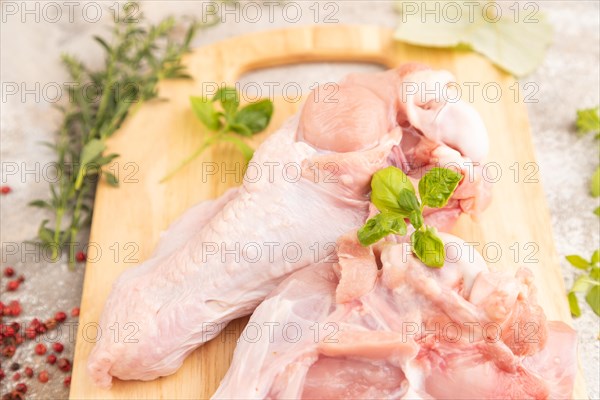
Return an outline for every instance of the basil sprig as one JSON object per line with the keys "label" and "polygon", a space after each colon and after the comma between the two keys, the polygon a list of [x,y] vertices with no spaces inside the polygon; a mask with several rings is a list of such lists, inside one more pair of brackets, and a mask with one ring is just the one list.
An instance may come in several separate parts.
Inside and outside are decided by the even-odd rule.
{"label": "basil sprig", "polygon": [[581,313],[576,293],[584,293],[586,302],[588,303],[596,315],[600,316],[600,249],[597,249],[592,255],[589,261],[578,255],[570,255],[566,257],[567,261],[574,267],[585,272],[576,278],[571,289],[568,293],[568,297],[571,313],[575,317],[579,317]]}
{"label": "basil sprig", "polygon": [[[243,155],[248,163],[254,154],[253,149],[240,138],[243,137],[250,137],[266,129],[271,119],[273,111],[273,104],[271,100],[265,99],[247,105],[240,109],[239,93],[235,88],[225,87],[218,90],[212,98],[191,96],[190,101],[193,112],[206,128],[213,132],[204,141],[191,155],[186,158],[173,170],[164,177],[161,182],[166,181],[193,160],[199,156],[210,146],[218,142],[228,142],[234,144]],[[220,103],[220,110],[214,105]]]}
{"label": "basil sprig", "polygon": [[390,234],[405,235],[407,230],[406,221],[407,218],[415,229],[411,236],[412,249],[416,256],[427,266],[438,268],[443,266],[445,258],[444,244],[438,235],[435,227],[425,225],[423,215],[423,207],[440,208],[445,206],[457,187],[462,178],[461,174],[449,169],[436,167],[428,171],[419,182],[418,187],[420,201],[416,194],[414,186],[406,175],[399,169],[395,167],[388,167],[375,173],[371,181],[371,201],[381,213],[369,219],[358,231],[358,239],[364,247],[375,243]]}

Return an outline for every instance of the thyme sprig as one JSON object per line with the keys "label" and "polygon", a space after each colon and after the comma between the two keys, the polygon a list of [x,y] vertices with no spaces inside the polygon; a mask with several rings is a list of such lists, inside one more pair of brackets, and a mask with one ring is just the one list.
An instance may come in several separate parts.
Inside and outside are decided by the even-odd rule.
{"label": "thyme sprig", "polygon": [[[190,22],[183,38],[177,39],[178,24],[174,18],[169,17],[154,25],[147,24],[139,13],[135,19],[128,17],[116,19],[110,39],[95,36],[94,40],[104,49],[105,64],[100,70],[91,70],[74,56],[63,54],[62,61],[72,81],[65,87],[70,97],[68,103],[60,108],[64,116],[55,143],[45,143],[56,152],[57,179],[50,184],[50,199],[32,201],[29,205],[50,210],[54,215],[53,220],[45,219],[39,226],[37,238],[39,244],[50,249],[52,259],[56,261],[63,250],[67,249],[70,268],[74,266],[76,239],[80,230],[90,225],[94,193],[98,179],[103,176],[109,185],[118,186],[117,176],[101,168],[116,158],[118,154],[104,154],[107,140],[120,126],[126,117],[140,103],[158,97],[157,84],[161,79],[178,78],[188,78],[181,60],[182,55],[188,51],[192,40],[200,27],[208,25]],[[126,3],[123,15],[131,15],[126,11],[134,4]]]}

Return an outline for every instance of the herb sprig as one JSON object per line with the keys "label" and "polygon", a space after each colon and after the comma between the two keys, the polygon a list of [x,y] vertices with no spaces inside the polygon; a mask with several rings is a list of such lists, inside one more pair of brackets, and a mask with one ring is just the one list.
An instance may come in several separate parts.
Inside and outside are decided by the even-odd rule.
{"label": "herb sprig", "polygon": [[595,135],[595,139],[600,139],[600,106],[592,108],[577,110],[577,118],[576,123],[577,133],[581,136],[583,136],[591,133]]}
{"label": "herb sprig", "polygon": [[[577,110],[577,117],[576,122],[577,134],[580,136],[584,136],[590,134],[594,134],[596,140],[600,140],[600,106],[592,108]],[[600,166],[598,166],[592,176],[589,185],[590,195],[595,198],[600,197]],[[600,207],[597,207],[594,211],[595,214],[600,217]]]}
{"label": "herb sprig", "polygon": [[426,173],[419,182],[418,187],[420,199],[416,196],[414,186],[405,174],[399,169],[395,167],[387,167],[374,174],[371,183],[371,201],[381,213],[370,219],[358,231],[359,242],[364,246],[373,244],[390,234],[406,235],[407,230],[406,219],[408,219],[415,229],[411,236],[412,251],[426,266],[438,268],[443,266],[445,258],[444,244],[434,227],[425,225],[423,215],[424,207],[440,208],[445,206],[457,187],[462,178],[461,174],[446,168],[433,168]]}
{"label": "herb sprig", "polygon": [[[576,293],[585,293],[585,299],[595,313],[600,317],[600,249],[597,249],[592,255],[589,261],[578,255],[572,255],[566,256],[567,261],[574,267],[587,273],[578,276],[567,296],[571,313],[575,317],[579,317],[581,313]],[[592,108],[577,110],[576,126],[578,136],[584,136],[593,133],[596,140],[600,140],[600,106]],[[590,183],[590,196],[595,197],[600,197],[600,165],[592,176]],[[600,217],[600,206],[593,210],[595,214]]]}
{"label": "herb sprig", "polygon": [[[216,143],[226,141],[235,145],[248,163],[252,157],[255,151],[240,138],[243,137],[250,137],[263,131],[269,124],[273,111],[273,104],[271,100],[265,99],[247,105],[240,109],[240,97],[238,91],[231,87],[223,87],[218,90],[212,98],[191,96],[190,99],[192,110],[205,127],[212,132],[192,154],[184,159],[178,166],[161,179],[161,183],[168,180],[184,167],[200,155],[210,146]],[[220,109],[215,108],[215,104],[219,105]]]}
{"label": "herb sprig", "polygon": [[578,255],[570,255],[566,257],[567,261],[574,267],[585,272],[584,274],[578,276],[568,294],[568,297],[571,314],[576,317],[580,317],[581,313],[576,293],[585,293],[585,299],[596,315],[600,316],[600,248],[594,252],[589,261]]}
{"label": "herb sprig", "polygon": [[[141,102],[157,97],[157,84],[160,79],[177,78],[188,78],[180,57],[188,51],[191,41],[202,24],[191,22],[182,40],[175,40],[176,20],[170,16],[156,25],[144,24],[143,16],[138,13],[135,18],[128,16],[116,20],[111,39],[93,37],[105,52],[105,63],[103,68],[93,71],[72,55],[63,55],[62,60],[72,80],[66,87],[70,102],[61,108],[63,120],[55,143],[45,143],[57,153],[58,179],[50,184],[50,200],[39,199],[32,201],[30,205],[51,211],[54,215],[53,227],[49,227],[50,220],[46,219],[41,224],[38,231],[39,244],[52,250],[52,260],[57,260],[64,246],[68,248],[69,266],[74,267],[76,239],[79,231],[90,225],[94,191],[98,179],[103,176],[109,185],[118,186],[117,176],[101,168],[116,158],[119,154],[104,154],[107,139],[118,129],[127,115]],[[130,2],[124,5],[124,15],[131,15],[128,10],[136,5]]]}

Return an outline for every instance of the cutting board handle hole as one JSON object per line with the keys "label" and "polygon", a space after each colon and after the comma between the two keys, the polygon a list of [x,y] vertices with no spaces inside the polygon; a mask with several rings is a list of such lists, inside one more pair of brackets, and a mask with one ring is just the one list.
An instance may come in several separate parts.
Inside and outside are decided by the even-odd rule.
{"label": "cutting board handle hole", "polygon": [[340,81],[343,77],[351,73],[369,73],[387,70],[387,66],[379,63],[365,62],[305,62],[266,68],[254,69],[241,75],[236,83],[237,87],[241,94],[242,101],[255,101],[261,98],[269,98],[282,97],[290,101],[299,100],[317,86]]}

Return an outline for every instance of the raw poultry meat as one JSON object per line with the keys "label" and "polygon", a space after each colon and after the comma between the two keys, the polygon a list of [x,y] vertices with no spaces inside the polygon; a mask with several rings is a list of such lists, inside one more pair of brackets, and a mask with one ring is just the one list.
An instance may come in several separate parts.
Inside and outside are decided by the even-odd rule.
{"label": "raw poultry meat", "polygon": [[[125,271],[115,283],[105,306],[100,322],[103,332],[114,326],[124,327],[129,323],[135,324],[137,331],[133,341],[116,343],[106,334],[96,344],[88,360],[88,370],[96,384],[109,388],[113,378],[148,380],[174,373],[181,365],[185,357],[199,345],[213,338],[232,319],[249,314],[281,280],[296,270],[328,259],[334,251],[336,239],[345,232],[362,225],[369,212],[369,184],[373,172],[390,165],[402,166],[413,178],[441,160],[451,160],[459,165],[481,159],[487,151],[487,134],[479,116],[464,102],[445,107],[437,103],[417,101],[415,94],[404,104],[402,83],[412,80],[445,81],[450,75],[420,66],[410,65],[376,75],[352,76],[340,84],[331,103],[312,92],[301,112],[265,141],[256,152],[248,168],[243,185],[218,199],[192,208],[162,236],[154,255],[138,267]],[[464,178],[448,206],[427,222],[442,229],[451,225],[461,212],[475,214],[488,202],[488,190],[476,173],[463,168]]]}
{"label": "raw poultry meat", "polygon": [[357,399],[361,398],[394,399],[523,399],[571,398],[577,368],[575,331],[562,322],[547,322],[541,307],[536,303],[531,271],[521,268],[515,274],[489,271],[482,257],[459,239],[449,234],[441,234],[447,248],[445,265],[438,269],[426,267],[411,253],[408,243],[385,242],[374,249],[360,247],[354,232],[339,239],[339,263],[321,263],[292,274],[257,308],[241,336],[230,368],[213,399]]}

